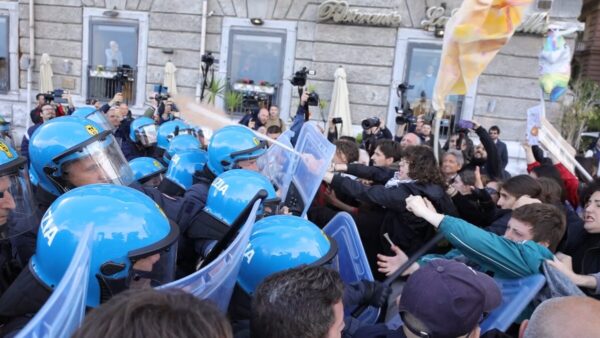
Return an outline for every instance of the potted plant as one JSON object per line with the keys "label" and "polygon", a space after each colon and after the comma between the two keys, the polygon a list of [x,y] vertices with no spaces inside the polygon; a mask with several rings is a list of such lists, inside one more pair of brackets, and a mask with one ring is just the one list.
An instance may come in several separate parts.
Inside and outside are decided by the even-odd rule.
{"label": "potted plant", "polygon": [[207,103],[210,104],[214,105],[218,96],[221,97],[226,87],[226,82],[221,79],[216,79],[212,81],[211,81],[208,87],[207,88],[208,91],[206,99]]}
{"label": "potted plant", "polygon": [[225,92],[224,97],[225,104],[228,111],[233,113],[239,111],[240,106],[242,105],[243,99],[243,94],[239,92],[230,90]]}

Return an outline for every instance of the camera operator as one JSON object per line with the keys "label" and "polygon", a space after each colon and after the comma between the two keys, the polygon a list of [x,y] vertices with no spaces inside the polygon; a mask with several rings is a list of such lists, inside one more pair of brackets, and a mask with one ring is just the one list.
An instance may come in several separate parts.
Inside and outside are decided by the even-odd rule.
{"label": "camera operator", "polygon": [[[31,121],[35,124],[41,124],[43,121],[41,117],[42,109],[44,105],[52,103],[54,100],[54,96],[52,92],[44,94],[45,93],[38,93],[36,96],[37,105],[30,113]],[[62,98],[66,99],[68,103],[68,110],[66,113],[62,105],[58,104],[55,109],[55,113],[57,117],[72,113],[75,109],[73,104],[71,95],[68,93],[62,95]]]}
{"label": "camera operator", "polygon": [[372,156],[375,150],[376,145],[379,140],[386,139],[393,139],[393,135],[386,127],[384,123],[377,117],[372,117],[362,121],[361,125],[363,129],[361,147],[366,150],[369,154],[369,156]]}
{"label": "camera operator", "polygon": [[175,113],[177,112],[177,108],[174,102],[169,98],[169,99],[161,101],[157,109],[154,119],[160,125],[165,122],[175,120]]}
{"label": "camera operator", "polygon": [[121,92],[117,92],[109,102],[103,105],[100,109],[100,110],[106,114],[111,107],[117,107],[117,109],[123,100],[123,96]]}
{"label": "camera operator", "polygon": [[262,107],[256,115],[248,120],[246,126],[254,130],[259,130],[259,128],[264,127],[266,128],[266,125],[268,121],[269,117],[269,112],[266,108]]}

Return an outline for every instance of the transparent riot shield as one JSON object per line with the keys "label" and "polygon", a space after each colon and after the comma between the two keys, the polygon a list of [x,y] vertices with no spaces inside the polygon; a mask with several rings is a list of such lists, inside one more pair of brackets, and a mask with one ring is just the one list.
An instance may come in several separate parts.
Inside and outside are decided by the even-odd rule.
{"label": "transparent riot shield", "polygon": [[73,257],[65,274],[44,305],[40,310],[18,334],[17,338],[31,338],[46,337],[50,338],[59,337],[70,337],[75,330],[79,328],[84,318],[86,305],[86,299],[91,257],[91,250],[93,235],[93,230],[90,225],[85,231],[80,241]]}
{"label": "transparent riot shield", "polygon": [[[347,212],[339,212],[323,229],[326,234],[337,242],[338,250],[339,272],[344,283],[349,284],[362,280],[375,281],[370,269],[366,254],[353,218]],[[374,324],[379,316],[380,308],[369,307],[357,318],[362,322],[368,324]],[[346,315],[350,315],[355,308],[346,308]]]}
{"label": "transparent riot shield", "polygon": [[[271,183],[276,187],[278,196],[282,199],[286,196],[296,167],[300,157],[296,154],[291,152],[276,144],[272,144],[264,155],[260,156],[257,160],[257,164],[261,173],[262,174],[270,179]],[[293,148],[289,138],[283,134],[276,140],[292,148]]]}
{"label": "transparent riot shield", "polygon": [[159,287],[158,289],[170,289],[174,288],[181,289],[192,294],[197,297],[203,299],[210,299],[225,313],[227,310],[242,262],[243,254],[248,244],[249,238],[253,228],[257,211],[262,201],[258,200],[255,203],[246,222],[242,227],[236,238],[227,249],[223,252],[213,261],[205,267],[188,276]]}
{"label": "transparent riot shield", "polygon": [[288,207],[293,214],[304,217],[312,201],[318,190],[324,176],[332,160],[335,153],[335,146],[327,140],[315,125],[311,123],[305,123],[299,134],[295,149],[301,155],[294,171],[290,185],[287,191],[284,205]]}

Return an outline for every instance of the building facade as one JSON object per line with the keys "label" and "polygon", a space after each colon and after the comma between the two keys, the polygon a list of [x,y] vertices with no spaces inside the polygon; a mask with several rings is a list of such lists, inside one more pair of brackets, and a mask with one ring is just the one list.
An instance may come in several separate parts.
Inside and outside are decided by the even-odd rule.
{"label": "building facade", "polygon": [[[331,98],[335,70],[342,65],[347,74],[352,123],[357,126],[365,118],[376,116],[386,121],[388,127],[395,129],[395,107],[402,106],[396,89],[402,83],[415,86],[407,92],[407,101],[413,105],[421,96],[430,97],[440,58],[444,20],[460,5],[461,0],[359,0],[337,1],[300,0],[50,0],[12,1],[0,0],[0,114],[12,121],[19,139],[27,119],[27,62],[33,62],[30,96],[38,92],[39,60],[43,52],[49,54],[53,61],[53,87],[69,90],[74,94],[76,103],[81,104],[92,98],[106,100],[116,91],[123,91],[134,112],[141,112],[154,85],[163,83],[165,64],[170,61],[177,67],[176,76],[179,94],[198,96],[202,52],[210,52],[216,58],[213,75],[232,86],[248,79],[274,88],[273,100],[281,106],[283,118],[287,118],[297,103],[297,92],[288,79],[302,67],[317,71],[307,79],[325,101]],[[502,131],[501,138],[508,141],[511,156],[522,157],[517,143],[524,138],[526,109],[539,103],[538,76],[538,60],[547,13],[549,22],[576,22],[581,12],[581,0],[536,0],[528,13],[528,22],[501,51],[465,96],[450,98],[448,105],[455,118],[474,119],[485,126],[498,125]],[[559,106],[547,104],[549,119],[556,120]],[[327,115],[327,110],[316,109],[311,118],[322,121]],[[29,14],[33,13],[33,30],[30,26]],[[203,11],[207,27],[203,30]],[[34,58],[30,60],[29,55],[32,47]]]}

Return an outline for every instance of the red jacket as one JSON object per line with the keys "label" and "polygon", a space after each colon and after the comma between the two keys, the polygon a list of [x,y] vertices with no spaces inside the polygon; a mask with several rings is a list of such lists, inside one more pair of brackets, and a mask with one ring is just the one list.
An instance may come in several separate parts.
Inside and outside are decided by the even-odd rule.
{"label": "red jacket", "polygon": [[[578,192],[579,182],[576,176],[571,173],[562,163],[556,163],[555,166],[559,172],[562,180],[563,180],[566,192],[567,199],[575,209],[579,204],[579,197]],[[536,167],[540,166],[540,163],[536,161],[528,164],[527,168],[528,174]]]}

